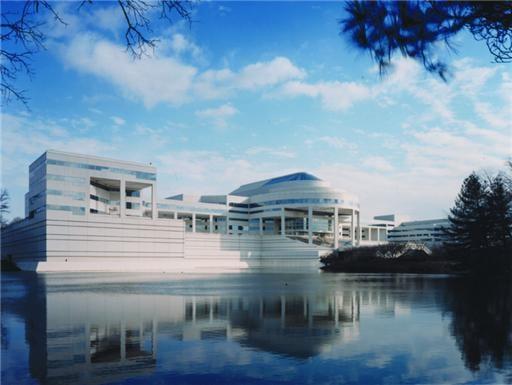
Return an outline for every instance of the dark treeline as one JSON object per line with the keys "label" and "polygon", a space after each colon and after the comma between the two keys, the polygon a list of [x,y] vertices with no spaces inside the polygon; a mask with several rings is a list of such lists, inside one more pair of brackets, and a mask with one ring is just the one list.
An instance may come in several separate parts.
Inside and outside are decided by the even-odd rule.
{"label": "dark treeline", "polygon": [[454,257],[461,258],[463,263],[471,270],[481,272],[485,270],[501,271],[510,273],[512,268],[512,192],[510,180],[505,174],[501,173],[493,177],[483,177],[473,173],[464,180],[454,206],[449,215],[450,227],[445,230],[448,239],[445,245],[445,251]]}
{"label": "dark treeline", "polygon": [[512,284],[509,279],[500,279],[470,276],[449,281],[443,296],[444,313],[451,316],[450,331],[454,338],[467,368],[473,371],[478,371],[490,366],[506,370],[506,383],[512,380],[512,369],[508,363],[512,362]]}
{"label": "dark treeline", "polygon": [[[362,247],[335,251],[322,259],[323,269],[327,271],[386,273],[463,273],[491,276],[501,275],[512,278],[512,178],[502,171],[494,176],[483,176],[473,173],[465,179],[448,217],[451,226],[444,229],[446,240],[442,245],[436,245],[430,255],[417,250],[411,250],[398,257],[385,257],[388,253],[405,246],[396,244]],[[509,168],[512,172],[512,162],[509,162]]]}

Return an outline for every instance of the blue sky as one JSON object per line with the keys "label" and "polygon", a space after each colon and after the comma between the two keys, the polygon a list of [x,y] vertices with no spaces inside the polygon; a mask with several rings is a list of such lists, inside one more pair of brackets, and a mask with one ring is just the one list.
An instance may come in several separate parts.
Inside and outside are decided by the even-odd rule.
{"label": "blue sky", "polygon": [[12,194],[12,216],[23,216],[23,195],[28,189],[28,164],[49,148],[151,163],[158,167],[159,197],[181,192],[226,193],[243,183],[296,171],[308,171],[328,181],[335,187],[359,194],[364,218],[392,212],[407,218],[431,218],[447,215],[464,177],[474,170],[498,170],[512,153],[511,113],[512,77],[510,65],[493,63],[484,43],[474,41],[470,35],[457,35],[458,54],[448,53],[441,46],[438,53],[450,63],[454,76],[447,84],[428,74],[416,63],[398,57],[390,74],[382,79],[369,57],[351,48],[339,34],[338,20],[344,16],[342,3],[282,3],[208,2],[196,4],[193,14],[194,23],[155,24],[153,34],[160,40],[153,55],[134,61],[124,49],[124,23],[114,3],[96,2],[77,13],[78,3],[55,4],[68,26],[59,25],[44,15],[48,35],[47,50],[34,58],[35,77],[30,81],[22,78],[18,84],[29,91],[31,111],[13,102],[2,111],[2,184]]}

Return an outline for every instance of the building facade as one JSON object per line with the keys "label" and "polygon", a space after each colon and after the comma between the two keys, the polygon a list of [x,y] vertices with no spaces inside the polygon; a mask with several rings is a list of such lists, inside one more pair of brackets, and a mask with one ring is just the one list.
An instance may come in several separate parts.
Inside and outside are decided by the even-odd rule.
{"label": "building facade", "polygon": [[441,245],[447,239],[444,230],[450,226],[450,221],[446,218],[439,218],[441,219],[424,220],[403,222],[398,226],[388,231],[388,239],[390,243],[408,243],[406,242],[422,243],[429,247]]}
{"label": "building facade", "polygon": [[[350,193],[333,189],[325,182],[310,174],[301,172],[243,185],[226,195],[176,195],[163,199],[157,199],[157,175],[155,167],[144,164],[49,150],[29,166],[29,190],[25,196],[25,219],[6,228],[2,233],[2,255],[18,262],[20,266],[28,269],[51,268],[51,261],[89,268],[102,257],[100,265],[109,270],[119,263],[119,258],[128,258],[132,261],[154,263],[157,270],[161,259],[194,257],[204,259],[204,255],[226,255],[233,251],[238,258],[254,259],[248,264],[258,265],[256,259],[274,255],[285,255],[288,250],[296,250],[299,255],[318,259],[319,252],[346,246],[381,243],[387,241],[387,226],[361,224],[358,198]],[[177,266],[185,265],[182,260],[176,260]]]}

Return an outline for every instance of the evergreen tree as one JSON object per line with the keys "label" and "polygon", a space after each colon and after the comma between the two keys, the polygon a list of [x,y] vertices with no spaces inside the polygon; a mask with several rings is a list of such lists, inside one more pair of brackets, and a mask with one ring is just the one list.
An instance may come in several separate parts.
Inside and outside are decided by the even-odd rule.
{"label": "evergreen tree", "polygon": [[452,245],[458,248],[466,250],[478,250],[488,245],[489,222],[489,216],[487,210],[487,186],[477,174],[473,173],[465,179],[455,202],[455,206],[451,209],[448,217],[451,226],[446,231]]}
{"label": "evergreen tree", "polygon": [[0,225],[3,226],[7,223],[7,221],[5,217],[5,214],[9,213],[9,202],[10,198],[7,190],[5,189],[1,189],[0,192]]}
{"label": "evergreen tree", "polygon": [[498,175],[490,181],[489,190],[487,197],[487,210],[490,217],[489,240],[491,245],[506,248],[511,237],[512,221],[512,193],[507,188],[506,183],[502,175]]}

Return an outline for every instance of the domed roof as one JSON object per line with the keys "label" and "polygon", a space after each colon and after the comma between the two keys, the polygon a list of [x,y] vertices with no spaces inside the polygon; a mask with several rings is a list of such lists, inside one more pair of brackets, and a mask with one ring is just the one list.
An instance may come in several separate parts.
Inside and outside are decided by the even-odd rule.
{"label": "domed roof", "polygon": [[237,189],[231,192],[230,195],[245,196],[250,196],[266,192],[268,187],[281,183],[297,181],[320,181],[321,179],[311,174],[304,172],[298,172],[296,173],[290,174],[247,184],[241,186]]}
{"label": "domed roof", "polygon": [[319,178],[311,174],[304,172],[299,172],[295,173],[270,179],[263,185],[266,186],[279,183],[293,181],[314,180],[320,180]]}

